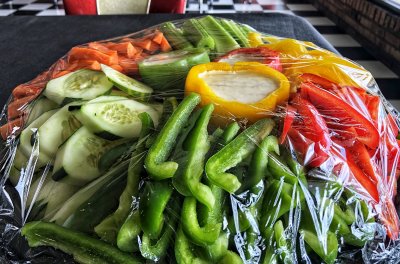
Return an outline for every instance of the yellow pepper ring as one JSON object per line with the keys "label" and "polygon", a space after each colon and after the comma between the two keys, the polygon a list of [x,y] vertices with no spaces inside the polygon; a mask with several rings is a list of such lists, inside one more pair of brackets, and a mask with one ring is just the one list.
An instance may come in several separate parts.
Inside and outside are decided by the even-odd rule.
{"label": "yellow pepper ring", "polygon": [[[214,115],[227,119],[245,119],[254,122],[264,117],[271,116],[272,112],[278,104],[288,100],[290,88],[290,84],[287,78],[280,72],[263,64],[255,62],[237,62],[232,67],[229,63],[214,62],[202,64],[193,67],[190,71],[186,80],[185,91],[185,95],[195,92],[201,95],[201,100],[200,107],[211,103],[215,105]],[[235,74],[235,72],[244,71],[262,75],[272,79],[278,84],[278,88],[264,97],[264,98],[254,103],[245,103],[238,101],[230,101],[220,97],[213,90],[201,76],[202,73],[210,72],[211,71],[223,71],[229,73]]]}

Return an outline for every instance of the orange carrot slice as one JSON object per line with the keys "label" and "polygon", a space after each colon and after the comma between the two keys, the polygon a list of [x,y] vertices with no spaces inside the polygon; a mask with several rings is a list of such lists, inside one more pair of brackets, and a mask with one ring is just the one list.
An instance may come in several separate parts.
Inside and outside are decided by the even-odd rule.
{"label": "orange carrot slice", "polygon": [[27,96],[20,99],[15,100],[11,102],[8,106],[8,119],[13,119],[22,115],[26,109],[27,104],[33,100],[37,97],[37,95],[33,95],[31,96]]}
{"label": "orange carrot slice", "polygon": [[68,62],[71,63],[78,60],[95,60],[102,64],[111,65],[118,64],[118,53],[115,51],[111,51],[106,54],[97,50],[89,48],[83,47],[73,47],[69,53],[68,58]]}
{"label": "orange carrot slice", "polygon": [[3,140],[6,140],[8,136],[14,133],[15,134],[19,132],[21,130],[24,123],[24,119],[23,117],[19,117],[19,118],[12,120],[0,127],[0,133]]}
{"label": "orange carrot slice", "polygon": [[135,59],[131,59],[126,57],[120,57],[119,61],[119,65],[123,68],[123,72],[126,74],[130,75],[134,75],[138,73],[138,67],[137,63]]}
{"label": "orange carrot slice", "polygon": [[45,83],[43,82],[39,82],[41,83],[26,84],[22,84],[17,86],[12,92],[13,97],[16,99],[25,98],[23,97],[31,96],[39,94],[44,87],[45,87]]}
{"label": "orange carrot slice", "polygon": [[165,38],[164,37],[160,44],[160,48],[162,52],[166,52],[172,50],[172,49],[167,39]]}
{"label": "orange carrot slice", "polygon": [[106,54],[109,54],[111,50],[105,45],[101,43],[96,42],[92,42],[88,44],[88,47],[99,51]]}
{"label": "orange carrot slice", "polygon": [[162,32],[158,31],[157,30],[154,34],[154,38],[153,36],[152,41],[153,41],[158,44],[160,45],[162,42],[164,38],[164,36]]}
{"label": "orange carrot slice", "polygon": [[110,67],[120,72],[123,72],[124,71],[123,67],[117,64],[113,65],[110,65]]}

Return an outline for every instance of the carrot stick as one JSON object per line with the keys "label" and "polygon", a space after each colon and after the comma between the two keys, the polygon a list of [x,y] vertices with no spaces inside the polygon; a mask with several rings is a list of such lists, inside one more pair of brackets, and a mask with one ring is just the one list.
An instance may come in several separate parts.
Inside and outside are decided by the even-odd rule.
{"label": "carrot stick", "polygon": [[125,57],[120,57],[119,61],[119,65],[123,68],[124,73],[130,75],[134,75],[138,73],[138,66],[136,60]]}
{"label": "carrot stick", "polygon": [[110,65],[110,67],[120,72],[124,72],[124,71],[123,67],[117,64],[113,64],[115,65]]}
{"label": "carrot stick", "polygon": [[172,49],[167,39],[165,38],[163,38],[160,44],[160,48],[162,52],[166,52],[172,50]]}
{"label": "carrot stick", "polygon": [[99,62],[100,63],[108,65],[118,64],[118,53],[115,51],[111,51],[106,54],[97,50],[89,48],[83,47],[73,47],[69,53],[68,58],[68,62],[71,63],[78,60],[95,60]]}
{"label": "carrot stick", "polygon": [[112,51],[105,45],[101,43],[96,42],[92,42],[88,44],[88,47],[99,51],[103,53],[108,54]]}
{"label": "carrot stick", "polygon": [[162,41],[163,41],[164,37],[163,33],[159,31],[156,31],[154,34],[154,38],[153,36],[152,41],[160,45],[161,45]]}
{"label": "carrot stick", "polygon": [[13,120],[12,120],[0,127],[0,133],[3,140],[6,140],[8,136],[14,133],[15,134],[21,130],[24,122],[24,118],[22,116],[18,118]]}
{"label": "carrot stick", "polygon": [[31,96],[39,94],[44,87],[45,87],[45,82],[39,82],[41,83],[26,84],[22,84],[17,86],[12,92],[13,97],[16,99],[25,98],[23,97]]}
{"label": "carrot stick", "polygon": [[37,95],[33,95],[31,96],[27,96],[20,99],[15,100],[8,105],[8,119],[13,119],[17,117],[21,116],[26,108],[27,104],[33,100],[37,97]]}

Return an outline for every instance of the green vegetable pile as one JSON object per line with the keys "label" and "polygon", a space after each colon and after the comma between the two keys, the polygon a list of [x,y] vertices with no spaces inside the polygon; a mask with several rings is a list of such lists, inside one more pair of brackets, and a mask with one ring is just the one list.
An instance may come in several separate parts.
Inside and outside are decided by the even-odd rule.
{"label": "green vegetable pile", "polygon": [[[279,146],[277,137],[273,135],[275,122],[271,119],[262,119],[243,130],[236,121],[221,129],[209,124],[213,111],[213,105],[197,108],[201,97],[193,92],[177,106],[176,99],[170,97],[164,101],[164,112],[157,132],[149,113],[140,113],[141,129],[138,140],[129,147],[125,144],[118,147],[131,153],[113,164],[111,169],[72,196],[61,208],[52,219],[56,224],[40,221],[29,222],[22,229],[22,233],[27,239],[31,247],[46,245],[54,247],[72,255],[76,261],[83,263],[143,263],[147,260],[183,263],[241,263],[245,260],[250,263],[291,263],[301,259],[301,250],[306,250],[309,255],[328,263],[333,263],[337,257],[339,244],[361,246],[374,235],[373,219],[366,204],[336,183],[312,179],[308,182],[307,172],[292,156],[288,151]],[[303,246],[295,245],[303,242]]]}

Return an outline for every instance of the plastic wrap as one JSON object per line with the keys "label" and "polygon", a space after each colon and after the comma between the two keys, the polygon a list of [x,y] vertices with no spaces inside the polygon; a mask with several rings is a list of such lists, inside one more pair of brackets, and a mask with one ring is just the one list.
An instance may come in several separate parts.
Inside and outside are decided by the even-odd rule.
{"label": "plastic wrap", "polygon": [[176,263],[330,263],[339,262],[396,263],[400,254],[397,185],[400,163],[399,114],[383,97],[372,75],[358,64],[307,42],[271,36],[230,20],[207,16],[165,23],[130,35],[74,47],[45,72],[29,82],[16,87],[3,111],[1,132],[3,143],[1,159],[0,262],[5,263],[143,263],[147,262]]}

